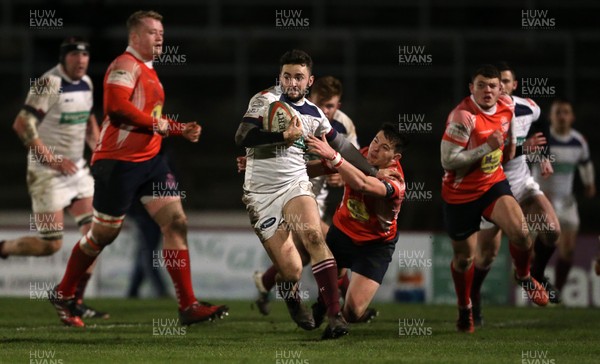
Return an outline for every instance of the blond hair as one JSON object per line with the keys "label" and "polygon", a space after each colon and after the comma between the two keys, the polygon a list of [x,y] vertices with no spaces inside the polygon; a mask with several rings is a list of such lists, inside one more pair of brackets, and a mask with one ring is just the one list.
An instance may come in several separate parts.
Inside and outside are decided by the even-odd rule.
{"label": "blond hair", "polygon": [[151,11],[139,10],[131,14],[126,23],[128,31],[129,33],[136,28],[141,24],[143,19],[147,18],[151,18],[160,21],[163,19],[162,15],[155,11],[149,10]]}

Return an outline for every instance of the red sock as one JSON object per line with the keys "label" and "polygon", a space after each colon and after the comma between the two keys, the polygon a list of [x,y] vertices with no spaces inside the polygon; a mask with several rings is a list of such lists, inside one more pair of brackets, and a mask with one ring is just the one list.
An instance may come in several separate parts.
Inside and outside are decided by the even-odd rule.
{"label": "red sock", "polygon": [[75,299],[80,305],[83,300],[83,296],[88,282],[91,276],[91,274],[86,272],[81,277],[77,285],[75,293]]}
{"label": "red sock", "polygon": [[572,264],[571,262],[560,257],[559,258],[556,264],[555,285],[559,292],[563,288],[567,281],[568,275],[571,268]]}
{"label": "red sock", "polygon": [[347,273],[342,277],[338,279],[338,288],[340,289],[342,297],[345,299],[349,284],[349,279]]}
{"label": "red sock", "polygon": [[[81,279],[88,269],[96,259],[96,256],[90,256],[83,252],[80,247],[80,243],[78,241],[73,248],[67,264],[67,268],[63,277],[57,288],[58,293],[61,293],[63,298],[67,299],[73,297],[75,294],[77,286]],[[85,239],[85,235],[84,237],[81,239]]]}
{"label": "red sock", "polygon": [[271,290],[275,284],[275,277],[277,273],[277,269],[272,264],[263,274],[262,279],[262,283],[267,292],[271,291]]}
{"label": "red sock", "polygon": [[474,272],[474,263],[464,272],[456,272],[451,262],[451,267],[452,277],[454,282],[455,290],[457,295],[459,308],[467,308],[470,304],[470,293],[473,280]]}
{"label": "red sock", "polygon": [[531,249],[525,250],[522,249],[509,242],[509,248],[511,256],[513,260],[517,274],[518,278],[523,278],[529,276],[530,272],[530,267]]}
{"label": "red sock", "polygon": [[326,259],[312,266],[313,274],[317,283],[319,295],[322,295],[323,301],[327,307],[327,312],[328,316],[334,316],[340,311],[339,294],[337,284],[337,265],[334,259],[330,258],[331,259]]}
{"label": "red sock", "polygon": [[164,263],[175,287],[176,294],[178,301],[179,308],[181,311],[197,301],[193,289],[191,281],[191,270],[188,250],[183,250],[163,249],[163,255]]}

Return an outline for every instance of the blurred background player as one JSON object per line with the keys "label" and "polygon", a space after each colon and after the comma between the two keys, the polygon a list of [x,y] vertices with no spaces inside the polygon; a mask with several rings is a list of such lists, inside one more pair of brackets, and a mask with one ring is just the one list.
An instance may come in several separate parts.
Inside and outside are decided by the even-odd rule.
{"label": "blurred background player", "polygon": [[[250,100],[248,109],[236,133],[236,144],[247,148],[247,165],[245,176],[243,200],[255,231],[278,271],[276,281],[281,282],[279,286],[293,320],[301,327],[307,330],[315,329],[312,315],[301,302],[300,296],[297,292],[303,265],[301,254],[309,255],[313,273],[317,283],[318,291],[326,305],[329,323],[323,334],[322,339],[337,338],[348,333],[347,324],[340,311],[336,263],[324,240],[320,225],[319,213],[307,172],[304,156],[306,151],[305,141],[308,135],[325,135],[334,148],[362,170],[374,176],[378,172],[345,138],[337,133],[321,110],[304,97],[313,82],[311,57],[303,51],[293,50],[285,53],[280,60],[280,84],[258,93]],[[297,113],[283,132],[274,132],[263,130],[263,116],[271,103],[283,100]]]}
{"label": "blurred background player", "polygon": [[93,219],[90,231],[82,237],[72,250],[63,279],[56,288],[51,301],[64,325],[81,327],[85,325],[73,309],[73,299],[77,282],[105,247],[114,241],[121,229],[125,215],[134,200],[139,199],[160,228],[164,236],[162,259],[174,284],[178,302],[180,325],[187,325],[220,317],[228,311],[227,306],[217,306],[197,301],[192,287],[189,254],[187,244],[187,221],[174,177],[159,152],[163,137],[170,135],[180,135],[193,142],[197,142],[201,131],[196,122],[178,123],[162,117],[164,101],[164,91],[152,64],[154,57],[161,54],[163,43],[162,15],[152,11],[136,11],[127,20],[128,46],[125,52],[114,60],[109,66],[104,79],[104,117],[99,140],[92,157],[92,172],[94,179]]}
{"label": "blurred background player", "polygon": [[139,201],[135,201],[129,211],[128,216],[133,220],[136,230],[136,241],[137,247],[135,253],[135,260],[127,292],[127,298],[139,298],[140,288],[146,279],[150,284],[152,293],[157,297],[162,298],[169,297],[166,285],[161,275],[160,269],[154,266],[154,257],[153,253],[159,251],[162,235],[160,227],[151,217]]}
{"label": "blurred background player", "polygon": [[441,164],[445,171],[442,183],[443,213],[447,231],[452,241],[454,255],[450,266],[458,301],[459,314],[456,326],[458,331],[473,333],[474,329],[470,292],[473,279],[475,253],[477,246],[477,233],[480,229],[481,216],[493,222],[509,237],[510,250],[515,268],[515,277],[532,301],[539,305],[546,305],[548,301],[547,291],[530,275],[530,259],[532,251],[532,244],[527,230],[523,229],[524,217],[520,207],[512,194],[501,165],[503,156],[504,141],[509,134],[510,123],[514,115],[514,103],[508,95],[501,95],[500,73],[496,67],[491,65],[483,65],[472,75],[469,87],[471,95],[467,97],[449,114],[441,144]]}
{"label": "blurred background player", "polygon": [[[11,255],[18,256],[49,256],[60,250],[63,240],[64,209],[74,218],[82,234],[86,234],[90,228],[92,217],[92,198],[94,190],[93,180],[84,157],[85,144],[92,150],[96,145],[99,133],[96,118],[92,112],[93,102],[93,84],[87,73],[90,56],[90,45],[80,37],[67,37],[60,46],[59,64],[31,83],[30,91],[24,106],[14,121],[13,128],[28,150],[27,184],[32,203],[33,218],[40,236],[27,236],[0,242],[0,257],[5,258]],[[81,317],[108,318],[108,314],[97,311],[83,303],[84,290],[93,270],[92,265],[81,275],[76,288],[73,310]]]}
{"label": "blurred background player", "polygon": [[[350,268],[352,272],[343,307],[343,314],[348,322],[367,322],[378,313],[373,309],[367,308],[382,282],[392,258],[398,238],[397,225],[397,218],[405,192],[404,176],[400,162],[406,141],[394,124],[384,124],[367,148],[363,148],[361,152],[371,164],[379,169],[391,168],[400,174],[400,180],[393,178],[377,178],[366,175],[355,167],[341,159],[335,163],[339,156],[325,141],[312,136],[308,139],[309,152],[317,154],[336,166],[335,169],[341,174],[345,184],[343,201],[338,207],[333,218],[333,223],[328,232],[326,241],[336,260],[339,268]],[[313,316],[317,327],[323,321],[325,310],[323,303],[320,299],[313,307]]]}
{"label": "blurred background player", "polygon": [[[512,194],[519,203],[526,218],[531,233],[537,233],[534,243],[534,258],[531,267],[531,275],[544,286],[548,293],[550,302],[559,303],[559,294],[544,275],[545,268],[554,251],[556,242],[560,233],[559,223],[553,208],[533,178],[527,162],[528,154],[546,144],[547,128],[543,126],[536,128],[536,124],[544,124],[539,120],[540,108],[533,100],[514,96],[513,92],[517,87],[517,82],[514,70],[505,63],[501,63],[498,67],[501,75],[501,81],[503,88],[503,94],[510,96],[515,104],[514,118],[511,122],[511,129],[512,135],[516,140],[516,154],[514,158],[503,163],[503,167],[506,178],[510,185]],[[473,282],[471,289],[471,299],[473,306],[474,322],[476,326],[482,326],[481,303],[480,291],[484,280],[500,248],[501,240],[501,230],[491,222],[482,219],[481,230],[478,235]],[[554,172],[547,152],[549,148],[539,148],[546,153],[534,155],[541,157],[539,162],[543,178],[547,178]],[[545,132],[535,132],[535,130],[544,130]]]}
{"label": "blurred background player", "polygon": [[[332,76],[324,76],[316,80],[312,86],[310,92],[309,100],[322,110],[333,128],[357,148],[359,148],[355,126],[352,120],[343,112],[339,109],[341,105],[341,99],[343,92],[342,84],[339,80]],[[321,228],[324,236],[326,236],[330,225],[325,221],[326,203],[329,193],[329,187],[340,187],[344,185],[338,172],[325,176],[319,176],[311,178],[312,190],[316,197],[321,221]],[[263,273],[258,271],[253,274],[254,281],[259,293],[259,297],[255,302],[259,311],[264,315],[268,315],[270,311],[269,294],[272,289],[275,285],[276,268],[272,265]],[[344,274],[339,280],[339,285],[341,289],[341,294],[344,298],[348,285],[348,277]],[[310,262],[305,258],[302,265],[306,265]]]}
{"label": "blurred background player", "polygon": [[549,199],[557,213],[561,228],[561,234],[557,242],[559,254],[555,274],[555,285],[558,290],[562,289],[566,283],[569,272],[572,265],[577,233],[579,228],[579,217],[577,203],[573,190],[573,185],[575,170],[578,169],[584,188],[584,194],[588,199],[596,195],[594,167],[590,157],[588,144],[583,136],[577,131],[572,128],[575,117],[572,105],[568,100],[557,99],[552,102],[550,112],[550,133],[548,143],[550,155],[554,158],[554,174],[547,179],[543,179],[543,170],[534,167],[534,176]]}

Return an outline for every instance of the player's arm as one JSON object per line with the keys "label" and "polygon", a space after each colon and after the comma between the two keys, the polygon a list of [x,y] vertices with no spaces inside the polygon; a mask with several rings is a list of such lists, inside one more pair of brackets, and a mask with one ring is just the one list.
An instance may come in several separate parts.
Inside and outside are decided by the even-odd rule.
{"label": "player's arm", "polygon": [[27,105],[18,114],[13,124],[13,129],[23,143],[34,155],[34,159],[64,174],[69,175],[76,173],[78,169],[76,165],[71,161],[63,156],[55,156],[52,152],[43,142],[40,138],[37,130],[38,112]]}
{"label": "player's arm", "polygon": [[92,151],[95,149],[97,142],[99,138],[99,129],[98,125],[97,120],[93,112],[91,112],[86,126],[86,130],[85,139],[88,146]]}
{"label": "player's arm", "polygon": [[585,187],[585,195],[590,198],[594,197],[596,193],[595,182],[595,173],[593,164],[590,158],[589,148],[587,142],[583,141],[583,154],[581,160],[578,165],[578,169],[581,179],[582,183]]}
{"label": "player's arm", "polygon": [[341,156],[361,171],[370,176],[377,176],[378,172],[378,169],[370,165],[366,159],[355,146],[350,143],[345,137],[332,128],[325,134],[326,139],[329,144],[335,151],[339,152]]}
{"label": "player's arm", "polygon": [[327,142],[326,138],[319,139],[314,136],[309,136],[307,142],[310,148],[310,152],[316,154],[329,161],[340,174],[349,187],[356,191],[377,197],[390,198],[396,193],[396,189],[389,180],[383,180],[367,175],[351,164],[344,161],[343,157],[332,148]]}
{"label": "player's arm", "polygon": [[469,166],[480,159],[487,154],[497,149],[502,145],[503,141],[502,133],[498,130],[489,136],[486,142],[475,148],[468,150],[467,147],[471,132],[474,128],[474,116],[466,112],[458,112],[451,115],[442,139],[441,146],[441,161],[442,167],[446,170],[454,170]]}
{"label": "player's arm", "polygon": [[262,120],[258,118],[244,117],[238,128],[235,137],[235,141],[237,146],[250,148],[268,145],[280,145],[291,144],[301,136],[302,132],[299,119],[295,115],[284,132],[271,132],[262,130]]}

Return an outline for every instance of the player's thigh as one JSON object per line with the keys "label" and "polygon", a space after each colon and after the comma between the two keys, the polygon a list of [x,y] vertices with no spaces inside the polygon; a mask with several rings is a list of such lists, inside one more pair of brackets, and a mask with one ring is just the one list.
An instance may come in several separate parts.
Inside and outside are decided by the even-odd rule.
{"label": "player's thigh", "polygon": [[372,300],[380,286],[379,283],[359,273],[353,272],[345,298],[344,313],[346,317],[356,320],[362,316]]}
{"label": "player's thigh", "polygon": [[64,214],[63,209],[51,212],[33,212],[33,220],[30,224],[30,229],[34,228],[38,231],[39,237],[55,247],[49,248],[53,251],[59,250],[62,244],[64,225]]}
{"label": "player's thigh", "polygon": [[283,212],[284,219],[292,231],[296,231],[301,234],[310,229],[314,231],[318,231],[320,236],[322,236],[321,221],[318,211],[317,204],[313,196],[305,195],[300,195],[292,198],[284,205]]}
{"label": "player's thigh", "polygon": [[528,226],[532,227],[541,237],[543,239],[547,237],[551,238],[555,241],[561,232],[559,220],[552,205],[545,195],[541,194],[531,196],[531,197],[521,202],[521,204]]}
{"label": "player's thigh", "polygon": [[266,240],[263,244],[264,247],[271,260],[281,276],[283,280],[290,281],[296,281],[300,279],[303,263],[290,233],[282,226],[280,226],[271,237]]}
{"label": "player's thigh", "polygon": [[495,202],[490,216],[492,221],[503,231],[508,235],[509,239],[522,238],[528,234],[527,226],[525,220],[524,215],[520,206],[514,197],[509,195],[505,195],[498,198]]}

